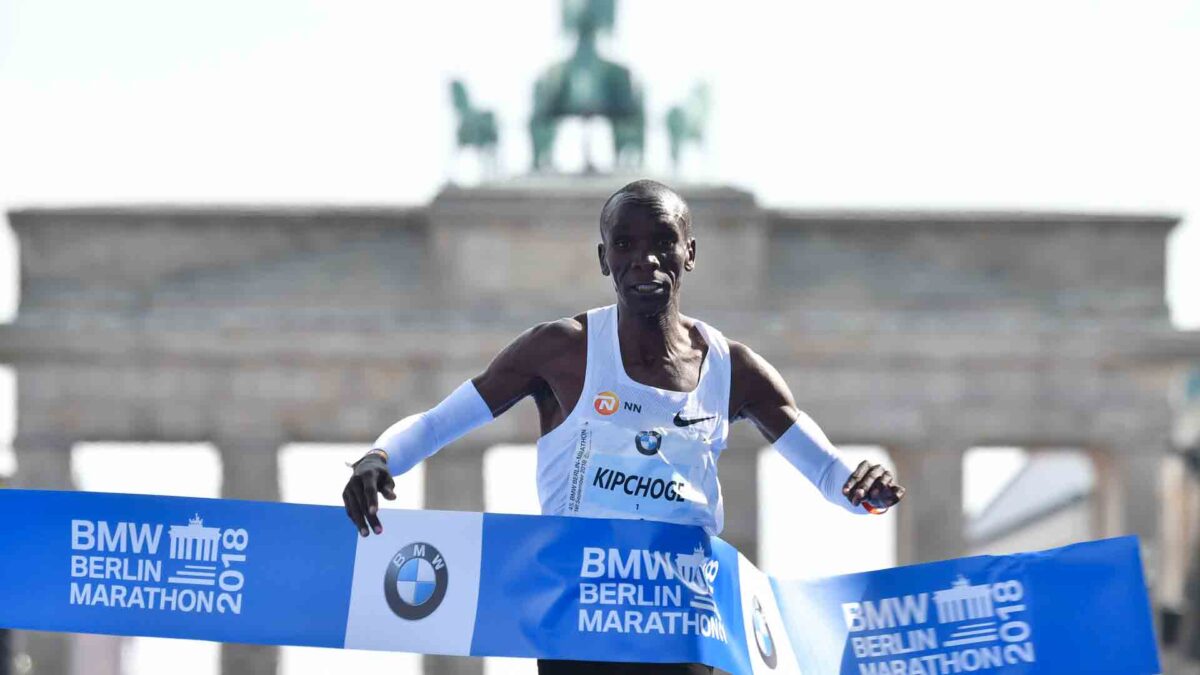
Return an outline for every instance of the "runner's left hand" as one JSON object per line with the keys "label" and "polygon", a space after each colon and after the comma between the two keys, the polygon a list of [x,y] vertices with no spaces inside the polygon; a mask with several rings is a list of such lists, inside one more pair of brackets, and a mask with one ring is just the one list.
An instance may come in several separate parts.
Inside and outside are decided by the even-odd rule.
{"label": "runner's left hand", "polygon": [[362,537],[367,537],[370,530],[381,535],[382,526],[378,516],[378,502],[377,493],[382,493],[386,499],[392,500],[396,498],[394,481],[389,472],[386,461],[383,456],[376,452],[370,452],[353,464],[353,473],[343,492],[343,499],[347,515],[355,525]]}
{"label": "runner's left hand", "polygon": [[847,480],[842,489],[843,494],[856,507],[861,505],[870,510],[880,511],[885,510],[898,503],[904,496],[906,489],[895,483],[892,473],[879,464],[872,464],[864,459]]}

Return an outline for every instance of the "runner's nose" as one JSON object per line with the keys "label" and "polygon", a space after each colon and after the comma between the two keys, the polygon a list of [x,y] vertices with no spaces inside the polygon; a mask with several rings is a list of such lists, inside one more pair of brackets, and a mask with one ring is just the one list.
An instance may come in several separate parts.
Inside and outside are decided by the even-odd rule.
{"label": "runner's nose", "polygon": [[637,251],[633,259],[633,267],[639,269],[647,268],[654,269],[660,268],[661,264],[657,253],[651,247]]}

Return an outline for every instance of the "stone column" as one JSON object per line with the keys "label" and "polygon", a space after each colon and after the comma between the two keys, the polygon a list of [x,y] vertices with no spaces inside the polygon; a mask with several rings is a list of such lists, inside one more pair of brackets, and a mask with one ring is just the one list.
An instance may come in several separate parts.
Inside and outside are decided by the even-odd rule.
{"label": "stone column", "polygon": [[[1105,534],[1109,536],[1136,535],[1139,540],[1147,591],[1151,601],[1155,630],[1161,645],[1161,626],[1159,589],[1161,573],[1160,544],[1160,511],[1162,504],[1160,489],[1165,444],[1131,441],[1112,444],[1096,463],[1106,467],[1099,474],[1097,500],[1107,502],[1108,520],[1113,529]],[[1197,630],[1194,614],[1184,631],[1193,636]]]}
{"label": "stone column", "polygon": [[465,439],[441,450],[424,461],[425,508],[435,510],[484,511],[484,490],[483,457],[485,450],[493,444],[482,445],[469,439]]}
{"label": "stone column", "polygon": [[1154,588],[1157,579],[1160,536],[1160,510],[1163,504],[1160,492],[1164,455],[1158,446],[1140,447],[1135,441],[1092,454],[1097,471],[1096,501],[1098,536],[1137,535],[1139,539],[1148,583]]}
{"label": "stone column", "polygon": [[742,424],[732,429],[727,448],[723,451],[719,460],[719,471],[725,515],[724,528],[720,536],[734,546],[755,565],[759,564],[759,510],[758,487],[758,462],[760,451],[768,443],[750,424]]}
{"label": "stone column", "polygon": [[1140,451],[1120,454],[1117,458],[1116,466],[1120,476],[1122,501],[1121,508],[1122,534],[1133,534],[1140,538],[1145,552],[1152,556],[1157,555],[1160,534],[1159,525],[1162,501],[1160,490],[1163,454],[1159,448],[1146,448]]}
{"label": "stone column", "polygon": [[[484,511],[484,499],[483,454],[488,447],[466,439],[441,450],[424,462],[425,508],[439,510]],[[477,658],[456,656],[427,655],[423,659],[423,670],[428,675],[481,675],[483,671],[483,661]]]}
{"label": "stone column", "polygon": [[0,628],[0,675],[10,675],[15,665],[14,663],[15,655],[10,645],[10,637],[11,631]]}
{"label": "stone column", "polygon": [[[13,480],[14,487],[34,489],[73,490],[74,486],[70,463],[70,453],[76,439],[63,436],[25,433],[21,432],[14,438],[13,446],[17,461],[17,472]],[[65,675],[72,671],[72,635],[63,633],[21,631],[13,633],[13,647],[17,654],[26,654],[31,661],[33,675]]]}
{"label": "stone column", "polygon": [[968,443],[942,442],[922,444],[925,447],[888,448],[897,469],[897,481],[907,489],[905,499],[897,508],[897,562],[902,565],[954,558],[965,554],[962,463]]}
{"label": "stone column", "polygon": [[[240,436],[222,437],[215,440],[222,459],[222,497],[227,498],[266,501],[277,501],[280,497],[278,469],[278,452],[284,441],[278,436],[265,435],[258,437]],[[243,644],[223,644],[221,648],[221,675],[272,675],[278,671],[278,648],[274,646]]]}
{"label": "stone column", "polygon": [[[485,506],[483,464],[483,454],[492,444],[482,445],[467,438],[443,449],[424,461],[425,508],[435,510],[483,511]],[[426,675],[483,675],[483,660],[479,658],[458,656],[426,655],[423,659],[423,669]]]}
{"label": "stone column", "polygon": [[90,634],[75,635],[72,653],[72,674],[77,675],[122,675],[122,647],[124,638],[117,636]]}
{"label": "stone column", "polygon": [[76,439],[63,436],[19,433],[13,441],[13,447],[17,462],[17,472],[14,477],[14,487],[36,489],[75,490],[71,468],[71,451]]}

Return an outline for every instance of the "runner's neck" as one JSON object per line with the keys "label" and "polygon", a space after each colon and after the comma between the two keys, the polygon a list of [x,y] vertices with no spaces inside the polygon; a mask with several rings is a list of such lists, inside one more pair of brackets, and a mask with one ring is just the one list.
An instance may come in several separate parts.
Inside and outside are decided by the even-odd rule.
{"label": "runner's neck", "polygon": [[684,325],[683,318],[676,305],[672,302],[662,314],[644,317],[635,315],[618,306],[617,315],[617,331],[623,357],[628,355],[630,363],[649,365],[685,355],[694,348],[688,327]]}

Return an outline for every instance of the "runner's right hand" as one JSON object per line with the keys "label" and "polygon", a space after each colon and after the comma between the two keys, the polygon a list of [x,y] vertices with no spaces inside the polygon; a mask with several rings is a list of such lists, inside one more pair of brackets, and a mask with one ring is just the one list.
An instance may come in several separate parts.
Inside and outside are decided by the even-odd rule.
{"label": "runner's right hand", "polygon": [[343,499],[347,515],[355,525],[362,537],[367,537],[371,530],[380,535],[383,531],[378,516],[378,493],[382,493],[387,500],[394,500],[396,496],[394,490],[395,484],[388,470],[386,461],[380,453],[370,452],[352,465],[353,473],[343,492]]}

